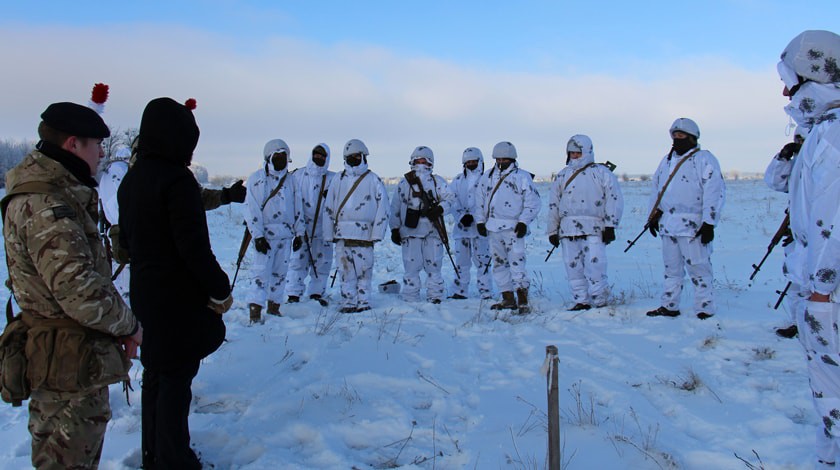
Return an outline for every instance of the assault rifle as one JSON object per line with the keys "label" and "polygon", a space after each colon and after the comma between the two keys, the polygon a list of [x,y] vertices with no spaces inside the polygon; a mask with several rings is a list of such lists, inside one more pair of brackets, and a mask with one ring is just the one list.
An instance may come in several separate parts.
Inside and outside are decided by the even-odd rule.
{"label": "assault rifle", "polygon": [[648,219],[640,233],[631,241],[629,240],[627,241],[628,245],[624,250],[625,253],[643,236],[646,231],[648,231],[651,225],[652,221],[659,219],[663,213],[661,209],[657,208],[651,213]]}
{"label": "assault rifle", "polygon": [[760,270],[762,266],[772,251],[789,232],[790,226],[790,217],[787,213],[778,229],[772,238],[765,254],[758,264],[753,264],[752,266],[754,270],[749,278],[751,282]]}
{"label": "assault rifle", "polygon": [[236,264],[236,268],[234,277],[231,286],[231,292],[233,289],[240,270],[241,264],[244,258],[252,238],[252,236],[246,224],[243,222],[245,228],[241,244],[239,250]]}
{"label": "assault rifle", "polygon": [[[460,275],[451,253],[448,237],[444,223],[443,214],[437,217],[429,219],[439,236],[445,248],[446,252],[455,271],[456,277],[460,280]],[[412,170],[404,175],[410,186],[416,185],[420,190],[418,195],[427,209],[439,205],[439,201],[435,201],[432,195],[431,190],[427,193],[422,185],[419,177]]]}

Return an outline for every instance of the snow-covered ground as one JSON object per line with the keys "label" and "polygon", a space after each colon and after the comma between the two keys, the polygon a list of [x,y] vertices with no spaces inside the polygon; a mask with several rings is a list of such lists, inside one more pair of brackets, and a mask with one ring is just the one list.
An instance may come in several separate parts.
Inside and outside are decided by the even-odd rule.
{"label": "snow-covered ground", "polygon": [[[716,233],[714,260],[719,314],[703,322],[691,315],[691,286],[683,300],[684,315],[678,318],[647,318],[644,312],[658,306],[662,269],[659,240],[646,235],[627,253],[621,252],[642,227],[651,187],[645,182],[622,183],[627,206],[617,239],[608,249],[614,300],[611,306],[582,313],[565,311],[572,302],[558,250],[546,264],[545,206],[528,242],[534,313],[521,317],[495,313],[482,300],[448,300],[439,305],[403,302],[396,296],[376,293],[371,312],[339,315],[335,303],[325,309],[312,301],[283,306],[284,318],[269,317],[263,326],[250,327],[242,292],[248,282],[247,261],[236,287],[234,308],[225,316],[228,330],[227,342],[203,363],[195,382],[191,426],[194,447],[217,469],[354,469],[377,468],[434,469],[545,468],[547,455],[546,378],[540,371],[548,344],[559,347],[562,465],[569,469],[742,469],[750,465],[772,469],[810,468],[817,420],[811,404],[804,357],[798,340],[779,339],[772,330],[787,323],[785,310],[773,311],[777,290],[783,287],[780,246],[770,257],[752,286],[748,281],[752,263],[759,262],[783,216],[786,196],[769,191],[761,181],[729,181],[724,217]],[[137,361],[131,373],[135,384],[129,407],[118,385],[112,388],[113,419],[109,426],[101,464],[103,469],[136,468],[140,463],[140,365]],[[26,408],[1,407],[0,415],[0,468],[16,469],[30,466]],[[232,275],[242,229],[240,208],[224,207],[208,214],[214,249],[224,268]],[[402,266],[399,249],[387,241],[376,246],[375,284],[401,278]],[[443,273],[450,279],[453,271],[448,265]],[[545,199],[549,186],[539,185]],[[329,295],[338,298],[338,285]]]}

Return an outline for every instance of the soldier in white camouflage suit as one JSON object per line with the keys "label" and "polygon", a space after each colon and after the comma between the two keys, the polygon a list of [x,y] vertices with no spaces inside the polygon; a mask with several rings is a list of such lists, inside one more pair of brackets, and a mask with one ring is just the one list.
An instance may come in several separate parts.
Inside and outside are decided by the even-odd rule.
{"label": "soldier in white camouflage suit", "polygon": [[533,175],[518,167],[516,149],[512,143],[506,141],[497,143],[494,147],[492,156],[496,162],[493,168],[482,177],[478,190],[477,211],[475,218],[479,235],[488,237],[492,256],[494,281],[502,294],[502,301],[491,306],[495,310],[518,310],[522,313],[528,313],[530,309],[528,294],[530,283],[526,265],[525,237],[528,232],[528,226],[537,218],[541,205],[541,200],[533,181]]}
{"label": "soldier in white camouflage suit", "polygon": [[328,170],[330,162],[330,150],[328,144],[320,143],[313,148],[311,159],[304,168],[295,171],[294,176],[297,193],[300,200],[304,227],[304,248],[292,254],[286,290],[288,294],[290,303],[297,302],[305,291],[305,277],[309,276],[308,290],[310,299],[317,301],[326,307],[327,302],[324,296],[333,258],[333,244],[323,238],[323,224],[327,191],[336,173]]}
{"label": "soldier in white camouflage suit", "polygon": [[[41,139],[34,151],[6,175],[7,196],[3,199],[5,245],[13,290],[25,322],[30,326],[29,340],[33,347],[28,353],[29,367],[27,375],[32,387],[28,428],[32,437],[32,465],[38,469],[79,468],[97,468],[108,422],[111,416],[108,385],[127,379],[130,360],[143,338],[139,323],[111,282],[111,271],[98,230],[98,199],[94,175],[103,153],[100,142],[111,133],[97,112],[83,106],[65,102],[51,104],[42,115],[38,131]],[[89,378],[85,371],[98,370],[99,374]]]}
{"label": "soldier in white camouflage suit", "polygon": [[840,101],[840,35],[824,30],[805,31],[793,38],[782,53],[777,69],[784,83],[783,94],[792,100],[784,110],[798,125],[809,131],[794,162],[789,181],[790,224],[794,239],[793,250],[786,258],[785,266],[789,268],[788,278],[799,287],[805,301],[795,316],[801,341],[806,353],[809,381],[813,403],[819,423],[817,427],[815,469],[835,469],[840,455],[840,332],[840,229],[840,205]]}
{"label": "soldier in white camouflage suit", "polygon": [[263,306],[267,304],[267,314],[281,316],[280,305],[283,302],[291,252],[300,250],[303,242],[304,227],[301,215],[301,203],[297,194],[294,179],[287,166],[291,162],[289,146],[281,139],[273,139],[265,144],[263,154],[263,166],[249,177],[246,184],[247,192],[245,206],[247,226],[253,238],[256,254],[252,269],[254,273],[254,285],[249,294],[249,306],[250,322],[255,323],[262,322],[261,314]]}
{"label": "soldier in white camouflage suit", "polygon": [[698,125],[689,118],[678,118],[673,123],[669,131],[673,142],[671,151],[662,159],[652,179],[654,187],[651,197],[649,213],[653,214],[655,209],[660,209],[650,221],[649,230],[654,237],[661,235],[664,267],[664,285],[660,307],[647,312],[647,316],[656,317],[660,316],[675,317],[680,315],[679,308],[684,279],[687,272],[694,287],[694,312],[700,320],[712,317],[716,312],[716,305],[714,301],[713,272],[711,257],[716,226],[720,220],[725,198],[725,185],[718,161],[712,153],[700,147],[698,143],[700,132]]}
{"label": "soldier in white camouflage suit", "polygon": [[[444,246],[440,235],[435,226],[435,220],[443,227],[442,217],[451,204],[452,195],[445,180],[440,176],[432,174],[434,163],[433,151],[427,146],[418,146],[413,151],[409,160],[411,171],[418,181],[412,184],[404,177],[398,185],[391,204],[390,226],[391,230],[391,239],[394,244],[401,246],[404,269],[402,296],[405,301],[418,301],[421,286],[420,271],[426,271],[426,297],[429,302],[439,305],[444,295],[445,285],[441,274]],[[426,199],[420,197],[423,192]]]}
{"label": "soldier in white camouflage suit", "polygon": [[615,230],[623,213],[623,198],[617,179],[605,165],[595,163],[592,143],[589,137],[584,135],[574,135],[567,143],[567,166],[559,172],[550,190],[547,232],[551,244],[556,247],[561,245],[568,280],[576,303],[570,310],[577,311],[606,306],[609,290],[607,271],[606,246],[615,240]]}
{"label": "soldier in white camouflage suit", "polygon": [[449,190],[454,196],[451,212],[456,222],[452,230],[453,254],[459,275],[453,278],[451,299],[467,299],[471,275],[471,267],[475,265],[478,291],[482,299],[492,299],[492,277],[487,267],[490,262],[490,256],[488,240],[478,234],[475,224],[476,203],[479,183],[484,171],[484,160],[480,149],[473,147],[465,149],[462,156],[463,170],[449,183]]}
{"label": "soldier in white camouflage suit", "polygon": [[345,144],[343,152],[345,169],[335,177],[328,190],[324,223],[324,239],[335,243],[336,254],[341,280],[342,313],[355,313],[369,310],[374,259],[374,244],[382,240],[388,228],[389,211],[388,196],[383,183],[377,175],[368,169],[367,157],[369,153],[364,143],[357,139],[352,139]]}

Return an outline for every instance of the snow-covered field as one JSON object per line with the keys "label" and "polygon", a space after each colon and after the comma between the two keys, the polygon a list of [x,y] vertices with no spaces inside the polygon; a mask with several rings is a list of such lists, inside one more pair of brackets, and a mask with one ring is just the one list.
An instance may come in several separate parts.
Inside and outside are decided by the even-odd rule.
{"label": "snow-covered field", "polygon": [[[646,235],[627,254],[621,251],[643,226],[650,188],[645,182],[623,183],[626,205],[617,241],[608,248],[614,299],[611,306],[582,313],[565,311],[572,302],[558,250],[546,264],[545,206],[528,242],[534,313],[523,318],[496,313],[480,300],[448,300],[439,305],[401,302],[397,296],[376,293],[373,298],[373,310],[358,314],[339,314],[335,305],[325,308],[311,301],[284,306],[285,318],[269,317],[264,325],[249,328],[247,308],[240,291],[248,282],[248,270],[241,272],[234,296],[241,295],[227,315],[228,341],[204,362],[195,382],[191,426],[194,447],[217,469],[354,469],[377,468],[436,469],[545,468],[547,455],[546,378],[540,371],[548,344],[558,346],[562,457],[566,469],[742,469],[750,465],[772,469],[810,468],[817,421],[811,404],[804,359],[798,340],[779,339],[772,330],[787,323],[785,310],[773,311],[777,290],[783,287],[780,246],[750,286],[751,264],[759,261],[783,216],[786,196],[770,192],[761,181],[729,181],[723,220],[716,233],[714,260],[719,311],[711,320],[700,321],[691,314],[691,287],[682,301],[685,314],[678,318],[646,318],[645,312],[658,306],[662,269],[659,240]],[[129,407],[118,385],[112,388],[113,419],[109,426],[101,464],[103,469],[136,468],[140,463],[140,363],[132,369],[134,386]],[[0,468],[17,469],[30,466],[26,408],[1,407],[0,415]],[[232,277],[242,229],[240,208],[224,207],[208,214],[215,253]],[[401,278],[402,265],[398,248],[386,241],[376,246],[375,284]],[[539,185],[545,199],[549,186]],[[447,261],[445,277],[453,276]],[[329,295],[338,298],[338,285]]]}

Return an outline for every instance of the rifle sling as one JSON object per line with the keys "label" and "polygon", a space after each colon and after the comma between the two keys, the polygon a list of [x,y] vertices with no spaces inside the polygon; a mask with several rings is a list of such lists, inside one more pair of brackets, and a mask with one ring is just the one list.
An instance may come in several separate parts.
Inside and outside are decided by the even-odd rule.
{"label": "rifle sling", "polygon": [[343,208],[346,204],[353,193],[361,182],[371,170],[367,169],[363,174],[359,176],[350,189],[340,204],[335,214],[334,225],[337,225],[340,214]]}
{"label": "rifle sling", "polygon": [[507,176],[511,174],[513,171],[505,174],[501,176],[499,180],[493,189],[487,201],[485,219],[488,219],[492,200],[494,196],[501,184]]}
{"label": "rifle sling", "polygon": [[664,194],[670,183],[675,176],[682,165],[691,157],[701,149],[697,148],[691,152],[684,157],[679,161],[674,169],[669,176],[662,188],[659,192],[657,196],[656,200],[646,221],[650,221],[657,209],[664,195]]}
{"label": "rifle sling", "polygon": [[593,162],[592,162],[577,170],[572,174],[570,178],[566,181],[563,189],[565,190],[578,175],[588,168],[589,168],[598,164]]}

